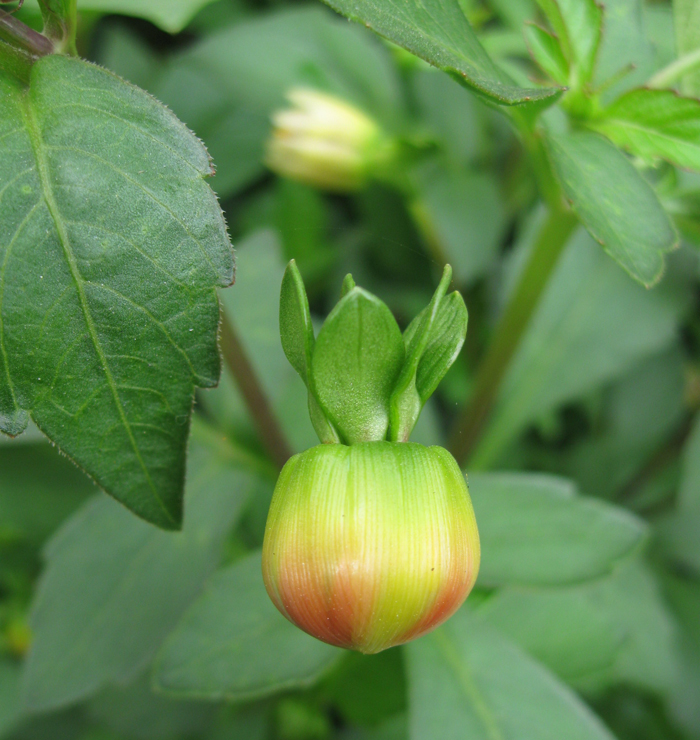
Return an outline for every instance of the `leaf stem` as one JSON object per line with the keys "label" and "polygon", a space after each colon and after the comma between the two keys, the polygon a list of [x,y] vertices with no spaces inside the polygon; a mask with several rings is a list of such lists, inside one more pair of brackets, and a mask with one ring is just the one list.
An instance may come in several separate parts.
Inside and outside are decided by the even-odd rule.
{"label": "leaf stem", "polygon": [[17,19],[10,13],[0,10],[0,39],[10,45],[23,51],[36,58],[50,54],[54,52],[53,43],[46,37],[31,28]]}
{"label": "leaf stem", "polygon": [[464,464],[477,443],[496,398],[500,385],[563,249],[578,222],[575,215],[561,205],[551,208],[534,245],[531,254],[508,304],[497,325],[491,342],[477,372],[474,391],[470,402],[460,415],[452,431],[449,447],[459,463]]}
{"label": "leaf stem", "polygon": [[237,384],[250,414],[258,430],[262,442],[267,452],[280,470],[293,453],[282,431],[254,369],[233,326],[224,313],[221,320],[221,345],[223,357]]}
{"label": "leaf stem", "polygon": [[647,86],[653,88],[669,88],[674,82],[695,69],[700,67],[700,48],[686,54],[673,62],[658,72],[648,80]]}

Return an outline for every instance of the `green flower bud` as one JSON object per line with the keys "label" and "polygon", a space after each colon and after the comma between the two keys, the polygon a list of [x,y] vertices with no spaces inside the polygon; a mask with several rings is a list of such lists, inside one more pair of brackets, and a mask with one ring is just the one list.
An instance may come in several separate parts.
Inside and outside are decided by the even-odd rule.
{"label": "green flower bud", "polygon": [[263,547],[263,575],[268,594],[281,613],[303,630],[326,643],[373,654],[415,638],[437,627],[454,613],[465,600],[476,580],[480,559],[479,535],[465,480],[453,457],[444,448],[379,441],[348,446],[336,444],[320,445],[290,459],[282,471],[273,496]]}
{"label": "green flower bud", "polygon": [[375,121],[358,109],[342,100],[311,89],[295,88],[286,95],[293,107],[276,112],[272,117],[273,134],[268,142],[265,161],[269,168],[283,176],[325,189],[342,192],[360,189],[378,165],[389,157],[392,146]]}
{"label": "green flower bud", "polygon": [[281,613],[307,633],[334,645],[372,654],[410,640],[436,628],[457,610],[472,589],[480,564],[479,536],[465,479],[453,457],[446,450],[407,442],[421,409],[459,353],[466,335],[467,310],[459,293],[446,294],[452,275],[448,266],[431,302],[402,333],[387,306],[346,277],[340,300],[315,338],[304,285],[295,264],[291,261],[281,286],[280,325],[284,352],[307,386],[311,419],[323,444],[291,458],[282,470],[272,500],[263,547],[263,575],[268,594]]}

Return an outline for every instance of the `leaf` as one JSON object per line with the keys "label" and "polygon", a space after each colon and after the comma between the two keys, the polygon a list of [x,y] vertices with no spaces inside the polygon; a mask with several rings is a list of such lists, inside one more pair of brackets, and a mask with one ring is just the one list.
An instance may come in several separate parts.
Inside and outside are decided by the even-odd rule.
{"label": "leaf", "polygon": [[[315,341],[307,295],[303,280],[294,260],[291,260],[286,268],[281,287],[279,320],[281,341],[287,359],[303,380],[309,391],[309,411],[312,422],[322,443],[337,443],[339,439],[337,432],[324,414],[316,398],[311,375],[311,360]],[[344,282],[344,288],[348,277]]]}
{"label": "leaf", "polygon": [[147,672],[127,686],[110,687],[104,690],[87,704],[87,712],[90,718],[101,727],[106,727],[120,738],[124,737],[130,740],[171,740],[184,737],[204,737],[212,722],[216,707],[204,703],[184,701],[174,701],[155,694],[150,685],[150,677]]}
{"label": "leaf", "polygon": [[[647,291],[632,281],[606,256],[583,230],[579,230],[564,250],[527,330],[504,378],[491,419],[470,464],[472,470],[496,465],[508,447],[527,424],[567,402],[578,399],[630,371],[634,364],[675,344],[680,319],[688,304],[687,275],[695,268],[673,261],[673,270],[655,291]],[[519,262],[527,257],[530,239],[529,230],[515,254]],[[517,271],[512,271],[511,278],[517,277]]]}
{"label": "leaf", "polygon": [[564,55],[571,67],[571,77],[568,83],[573,87],[578,88],[587,83],[592,77],[603,24],[603,10],[594,0],[537,0],[558,37]]}
{"label": "leaf", "polygon": [[154,684],[158,690],[174,696],[213,700],[242,701],[269,695],[280,691],[312,685],[342,654],[339,650],[318,641],[305,634],[282,617],[268,597],[262,581],[260,552],[255,552],[243,560],[216,573],[209,581],[202,595],[187,613],[160,651],[154,667]]}
{"label": "leaf", "polygon": [[220,208],[204,177],[212,173],[206,150],[171,113],[145,93],[85,61],[54,55],[34,64],[28,92],[6,77],[0,77],[1,182],[3,194],[3,218],[0,224],[3,287],[0,299],[0,420],[6,433],[17,434],[29,411],[39,428],[108,492],[144,518],[166,529],[181,526],[186,444],[194,387],[216,385],[220,363],[216,345],[219,311],[215,288],[232,282],[233,257]]}
{"label": "leaf", "polygon": [[552,585],[571,584],[599,577],[611,571],[618,563],[640,547],[648,532],[644,523],[626,510],[592,498],[577,496],[571,482],[550,476],[524,473],[483,473],[470,475],[469,486],[480,534],[482,555],[479,583],[487,586],[503,584]]}
{"label": "leaf", "polygon": [[340,301],[327,318],[318,336],[312,358],[312,378],[318,400],[326,416],[338,431],[347,444],[384,439],[388,430],[390,396],[404,362],[404,345],[398,325],[386,305],[368,292],[356,287]]}
{"label": "leaf", "polygon": [[72,518],[51,541],[46,551],[47,563],[32,609],[31,624],[34,639],[26,667],[26,703],[33,710],[44,710],[76,702],[108,684],[129,682],[148,664],[161,643],[199,591],[205,579],[218,564],[228,531],[241,512],[254,478],[237,468],[236,450],[213,433],[213,440],[197,425],[188,486],[188,518],[182,534],[164,533],[137,519],[107,497],[98,496]]}
{"label": "leaf", "polygon": [[685,445],[683,452],[683,471],[678,502],[678,508],[682,511],[700,510],[700,416],[697,416],[691,433]]}
{"label": "leaf", "polygon": [[480,619],[508,636],[565,680],[585,690],[598,692],[623,682],[654,691],[662,691],[671,685],[676,675],[675,637],[673,621],[654,579],[636,558],[606,578],[567,588],[509,588],[499,591],[478,609]]}
{"label": "leaf", "polygon": [[280,332],[283,349],[287,358],[304,382],[308,385],[308,376],[310,372],[311,358],[315,341],[307,295],[303,280],[294,259],[287,265],[282,282],[280,300]]}
{"label": "leaf", "polygon": [[463,608],[445,625],[426,637],[407,646],[409,680],[410,736],[412,740],[423,740],[434,736],[435,728],[440,727],[440,740],[521,740],[535,738],[542,740],[613,740],[612,736],[599,720],[573,692],[506,638],[500,635]]}
{"label": "leaf", "polygon": [[15,539],[25,540],[36,546],[40,546],[48,536],[91,495],[98,491],[91,481],[47,443],[18,444],[12,443],[0,447],[0,535]]}
{"label": "leaf", "polygon": [[[111,14],[115,13],[142,18],[150,21],[164,30],[173,34],[182,31],[199,11],[215,0],[150,0],[146,2],[139,0],[78,0],[80,11],[96,11]],[[66,3],[70,0],[50,0],[54,2]],[[32,0],[27,0],[27,6],[32,4]]]}
{"label": "leaf", "polygon": [[550,88],[521,88],[512,83],[506,74],[495,65],[479,42],[457,0],[362,0],[325,0],[333,9],[370,29],[449,74],[461,83],[471,88],[497,104],[514,105],[546,99],[558,94],[558,90]]}
{"label": "leaf", "polygon": [[659,159],[664,159],[680,167],[700,171],[700,100],[681,97],[671,90],[636,89],[627,93],[603,110],[601,117],[590,122],[593,127],[611,139],[614,143],[647,161],[653,163]]}
{"label": "leaf", "polygon": [[[700,47],[700,7],[695,0],[673,0],[673,8],[676,43],[679,57],[697,51]],[[684,77],[682,87],[683,91],[690,96],[696,97],[700,95],[700,70],[696,70]]]}
{"label": "leaf", "polygon": [[562,85],[568,84],[569,78],[569,65],[562,51],[561,46],[556,36],[550,33],[533,23],[527,23],[524,28],[525,38],[531,55],[543,71],[556,83]]}
{"label": "leaf", "polygon": [[575,134],[549,137],[549,149],[556,172],[568,199],[587,230],[632,277],[647,287],[651,287],[660,279],[664,269],[664,253],[678,247],[678,238],[672,223],[661,205],[655,192],[620,151],[603,138],[593,133],[581,132]]}
{"label": "leaf", "polygon": [[[392,393],[390,401],[390,417],[389,440],[406,442],[428,397],[420,393],[417,382],[417,374],[429,344],[433,346],[437,343],[440,348],[457,344],[460,350],[466,333],[466,322],[464,322],[464,333],[460,332],[462,325],[449,323],[454,333],[445,335],[441,329],[447,322],[443,321],[437,326],[445,300],[445,293],[452,279],[452,268],[446,264],[442,277],[430,303],[411,324],[404,335],[406,355],[402,369]],[[425,391],[425,381],[420,387]]]}
{"label": "leaf", "polygon": [[9,660],[0,659],[0,737],[5,737],[8,732],[19,722],[21,714],[20,691],[20,666]]}
{"label": "leaf", "polygon": [[503,203],[495,177],[491,174],[446,167],[445,162],[434,160],[421,165],[415,172],[419,198],[414,204],[413,209],[425,226],[424,231],[431,235],[436,249],[453,268],[456,282],[460,286],[471,284],[490,270],[497,258],[507,220]]}

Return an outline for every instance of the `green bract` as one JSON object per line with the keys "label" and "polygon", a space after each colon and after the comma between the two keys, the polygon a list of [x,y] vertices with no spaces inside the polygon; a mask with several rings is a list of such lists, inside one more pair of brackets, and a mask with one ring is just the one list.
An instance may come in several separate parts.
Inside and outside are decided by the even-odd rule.
{"label": "green bract", "polygon": [[461,295],[456,292],[445,295],[453,274],[450,265],[445,267],[441,281],[429,305],[413,321],[402,334],[388,307],[381,300],[356,285],[349,274],[344,281],[341,300],[331,312],[316,339],[313,331],[305,288],[296,264],[293,259],[288,265],[282,284],[280,308],[280,333],[285,354],[308,388],[310,416],[321,442],[352,444],[371,441],[407,441],[424,405],[456,358],[464,342],[467,329],[467,310]]}

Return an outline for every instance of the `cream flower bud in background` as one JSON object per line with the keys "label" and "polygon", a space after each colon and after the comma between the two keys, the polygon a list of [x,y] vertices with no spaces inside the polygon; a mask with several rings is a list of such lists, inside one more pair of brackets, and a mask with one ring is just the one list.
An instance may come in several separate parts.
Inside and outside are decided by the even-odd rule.
{"label": "cream flower bud in background", "polygon": [[375,166],[386,159],[392,145],[376,122],[360,110],[338,98],[312,89],[294,88],[286,95],[293,107],[278,111],[272,115],[273,133],[268,142],[265,161],[268,167],[280,175],[321,188],[336,191],[352,191],[363,187]]}

